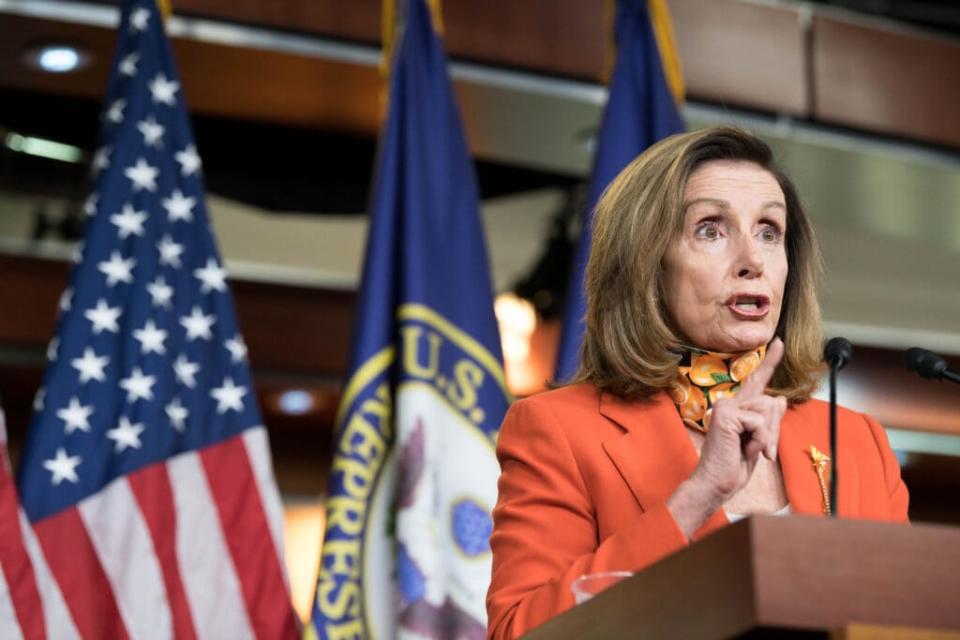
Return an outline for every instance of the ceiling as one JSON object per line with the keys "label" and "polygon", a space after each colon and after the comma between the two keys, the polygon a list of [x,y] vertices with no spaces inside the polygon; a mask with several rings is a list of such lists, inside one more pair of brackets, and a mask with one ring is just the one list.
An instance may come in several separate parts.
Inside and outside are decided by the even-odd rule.
{"label": "ceiling", "polygon": [[[785,43],[807,46],[812,4],[742,0],[671,0],[692,97],[683,112],[690,128],[729,122],[752,129],[770,141],[800,188],[820,234],[829,271],[823,298],[828,321],[875,344],[911,341],[960,354],[960,285],[952,273],[960,253],[960,158],[952,138],[932,139],[923,129],[896,129],[900,120],[849,122],[831,117],[831,93],[824,95],[813,60],[826,51],[791,49]],[[211,211],[224,252],[243,275],[350,288],[357,282],[379,107],[378,2],[224,2],[184,0],[173,5],[195,15],[177,16],[169,22],[211,195]],[[445,2],[449,46],[457,55],[450,67],[471,148],[476,158],[496,287],[508,289],[531,271],[543,249],[551,222],[590,167],[593,137],[607,93],[593,75],[603,64],[602,2],[508,3],[525,30],[502,23],[503,40],[527,36],[526,48],[506,52],[462,27],[483,2]],[[68,143],[88,153],[96,139],[99,105],[112,49],[116,9],[108,3],[0,0],[0,128]],[[29,157],[0,148],[0,235],[7,250],[31,250],[30,236],[43,229],[49,239],[78,233],[68,214],[86,197],[87,166]],[[73,77],[48,77],[25,69],[20,61],[25,44],[57,38],[81,43],[99,56],[92,66]],[[717,36],[695,20],[700,13],[719,21],[719,12],[738,16],[736,26],[767,50],[743,50],[729,34],[714,44],[728,62],[719,66],[696,53],[695,40]],[[960,103],[953,84],[944,81],[938,108]],[[537,49],[545,34],[581,45]],[[850,16],[828,10],[816,19],[851,25]],[[902,36],[914,47],[916,31],[883,30],[882,37]],[[956,41],[934,37],[935,45],[960,50]],[[952,28],[947,4],[941,16],[944,34]],[[870,3],[901,12],[908,3]],[[484,12],[472,16],[480,25],[491,18]],[[531,28],[548,17],[545,33]],[[743,72],[749,58],[757,69]],[[537,6],[549,13],[530,16]]]}

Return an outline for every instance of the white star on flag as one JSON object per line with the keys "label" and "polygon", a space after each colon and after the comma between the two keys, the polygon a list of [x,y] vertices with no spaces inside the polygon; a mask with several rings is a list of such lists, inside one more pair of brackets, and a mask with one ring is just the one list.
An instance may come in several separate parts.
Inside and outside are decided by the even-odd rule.
{"label": "white star on flag", "polygon": [[163,144],[162,138],[165,132],[165,128],[157,122],[154,116],[150,114],[147,119],[138,122],[137,128],[143,136],[145,146],[152,147],[162,148]]}
{"label": "white star on flag", "polygon": [[224,414],[229,410],[233,410],[239,412],[243,410],[243,403],[241,399],[247,392],[246,387],[235,385],[231,377],[225,377],[223,386],[214,388],[210,391],[210,395],[218,402],[217,411],[218,414]]}
{"label": "white star on flag", "polygon": [[[289,600],[281,550],[270,544],[239,555],[225,543],[212,551],[202,547],[200,562],[215,561],[219,573],[184,586],[163,583],[171,567],[190,580],[194,555],[180,569],[167,534],[189,533],[178,541],[253,539],[269,541],[280,532],[279,492],[269,467],[269,443],[250,374],[249,359],[233,364],[225,342],[239,333],[226,267],[218,253],[185,93],[166,28],[179,30],[176,17],[166,26],[161,0],[133,0],[109,3],[120,20],[107,92],[93,115],[100,134],[84,155],[84,172],[95,165],[94,186],[78,198],[71,211],[82,224],[84,244],[70,242],[64,256],[73,293],[62,284],[61,311],[50,300],[59,339],[43,346],[49,357],[27,440],[19,453],[17,478],[6,477],[0,450],[0,488],[16,498],[0,516],[0,565],[7,570],[5,524],[23,524],[27,550],[13,545],[26,564],[41,558],[33,592],[11,602],[0,570],[0,638],[45,635],[90,638],[145,635],[174,636],[224,627],[228,636],[298,637],[299,623]],[[222,598],[223,582],[256,584],[260,593],[245,598],[239,586]],[[164,484],[160,493],[152,492],[151,478],[159,473]],[[218,517],[226,503],[233,505],[229,518]],[[72,552],[78,539],[87,558]],[[16,304],[4,310],[9,317],[19,313]],[[215,594],[214,611],[204,605]],[[0,25],[0,50],[5,39]]]}
{"label": "white star on flag", "polygon": [[156,179],[158,172],[157,168],[148,164],[144,158],[140,157],[137,161],[136,165],[128,167],[124,170],[124,175],[131,180],[134,193],[144,189],[153,192],[157,190]]}
{"label": "white star on flag", "polygon": [[134,52],[124,57],[119,64],[119,71],[120,73],[129,77],[134,77],[137,73],[137,66],[140,57],[138,53]]}
{"label": "white star on flag", "polygon": [[126,100],[121,98],[113,102],[108,109],[105,115],[106,120],[116,124],[122,123],[124,118],[124,114],[123,112],[126,106]]}
{"label": "white star on flag", "polygon": [[110,164],[110,155],[112,150],[110,146],[106,145],[99,148],[95,151],[92,166],[93,173],[96,174],[108,168]]}
{"label": "white star on flag", "polygon": [[212,290],[221,291],[226,291],[226,272],[220,266],[214,258],[209,258],[205,267],[194,270],[194,276],[201,281],[201,293],[207,293]]}
{"label": "white star on flag", "polygon": [[59,302],[59,307],[62,312],[67,312],[71,310],[72,306],[72,302],[73,290],[71,287],[67,287],[61,295]]}
{"label": "white star on flag", "polygon": [[153,102],[157,102],[165,104],[169,106],[174,106],[176,102],[174,95],[179,88],[179,84],[175,81],[168,81],[162,72],[157,74],[149,84],[149,89],[151,93]]}
{"label": "white star on flag", "polygon": [[164,341],[167,338],[168,332],[157,327],[154,321],[150,318],[143,328],[133,332],[134,338],[141,343],[141,352],[145,355],[149,353],[154,352],[161,355],[165,353]]}
{"label": "white star on flag", "polygon": [[93,217],[97,212],[99,198],[99,194],[97,192],[93,192],[86,198],[83,208],[84,213],[88,217]]}
{"label": "white star on flag", "polygon": [[190,316],[185,316],[180,318],[180,323],[186,328],[188,341],[192,341],[198,338],[209,340],[212,338],[211,327],[216,321],[215,315],[204,315],[199,306],[193,306]]}
{"label": "white star on flag", "polygon": [[183,407],[179,398],[175,397],[165,408],[165,412],[170,420],[173,427],[178,431],[183,432],[185,429],[185,422],[189,415],[189,411]]}
{"label": "white star on flag", "polygon": [[127,402],[134,402],[139,399],[149,400],[153,399],[152,387],[156,382],[156,376],[145,376],[139,366],[134,368],[129,378],[120,379],[119,386],[127,391]]}
{"label": "white star on flag", "polygon": [[133,30],[143,32],[147,27],[149,22],[150,14],[149,10],[142,7],[140,7],[133,10],[130,16],[130,28]]}
{"label": "white star on flag", "polygon": [[153,305],[168,309],[171,307],[171,301],[173,293],[173,288],[167,285],[163,276],[158,276],[155,281],[147,285],[147,290],[152,300]]}
{"label": "white star on flag", "polygon": [[107,277],[107,285],[111,287],[115,286],[118,282],[133,283],[132,269],[135,265],[135,258],[123,259],[118,251],[112,251],[110,260],[98,263],[98,269]]}
{"label": "white star on flag", "polygon": [[34,399],[33,403],[33,407],[36,412],[40,412],[43,411],[46,392],[46,390],[44,387],[40,387],[36,393]]}
{"label": "white star on flag", "polygon": [[78,241],[74,248],[71,258],[73,263],[78,264],[82,261],[85,245],[83,241]]}
{"label": "white star on flag", "polygon": [[199,372],[200,368],[199,364],[191,362],[181,353],[173,364],[175,375],[178,381],[189,388],[194,388],[196,385],[195,375]]}
{"label": "white star on flag", "polygon": [[185,248],[183,244],[175,243],[169,234],[165,234],[157,245],[158,250],[160,254],[159,260],[162,265],[168,265],[178,269],[181,265],[180,255],[184,252]]}
{"label": "white star on flag", "polygon": [[64,480],[74,483],[78,483],[79,479],[76,473],[76,468],[82,461],[79,456],[68,456],[63,447],[57,449],[55,458],[43,461],[43,467],[52,473],[51,481],[54,486],[58,485]]}
{"label": "white star on flag", "polygon": [[117,427],[106,432],[106,437],[115,442],[115,453],[121,453],[127,448],[140,449],[142,445],[139,436],[144,430],[144,423],[132,424],[126,416],[121,416]]}
{"label": "white star on flag", "polygon": [[172,193],[170,198],[166,198],[162,200],[162,206],[168,211],[168,219],[171,223],[177,220],[182,220],[186,222],[191,222],[193,218],[192,208],[196,205],[196,199],[191,197],[185,197],[181,190],[177,189]]}
{"label": "white star on flag", "polygon": [[58,336],[53,336],[50,341],[47,348],[46,353],[48,360],[52,362],[57,359],[59,346],[60,341]]}
{"label": "white star on flag", "polygon": [[147,212],[143,211],[137,211],[128,203],[124,204],[121,213],[110,215],[110,221],[118,228],[118,232],[120,239],[125,239],[131,235],[143,236],[145,231],[143,226],[148,216]]}
{"label": "white star on flag", "polygon": [[202,165],[201,159],[197,153],[195,145],[190,144],[183,150],[176,153],[175,156],[176,161],[181,164],[181,175],[185,177],[189,176],[199,171]]}
{"label": "white star on flag", "polygon": [[236,336],[224,342],[224,345],[231,354],[231,358],[232,362],[237,363],[242,362],[245,358],[247,354],[247,348],[241,336],[239,334]]}
{"label": "white star on flag", "polygon": [[92,405],[85,406],[81,405],[78,398],[75,396],[71,398],[68,406],[57,411],[57,417],[63,420],[66,434],[70,434],[78,429],[85,432],[90,432],[89,416],[95,411]]}
{"label": "white star on flag", "polygon": [[76,358],[71,361],[72,366],[79,372],[79,382],[83,384],[91,380],[105,381],[106,377],[104,370],[109,363],[110,359],[108,356],[98,356],[92,348],[86,347],[82,358]]}
{"label": "white star on flag", "polygon": [[92,331],[96,336],[105,330],[114,333],[118,333],[119,329],[118,320],[122,313],[122,307],[110,307],[103,298],[99,299],[95,308],[88,309],[84,312],[84,316],[92,323]]}

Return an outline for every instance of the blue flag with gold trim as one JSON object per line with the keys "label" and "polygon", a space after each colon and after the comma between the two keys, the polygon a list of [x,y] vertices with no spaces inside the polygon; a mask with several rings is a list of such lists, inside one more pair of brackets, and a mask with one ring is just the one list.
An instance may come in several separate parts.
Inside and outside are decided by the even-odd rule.
{"label": "blue flag with gold trim", "polygon": [[369,637],[485,638],[485,596],[490,576],[489,536],[499,468],[494,449],[496,434],[508,404],[475,178],[448,76],[445,55],[423,0],[407,0],[405,29],[393,59],[387,120],[382,134],[351,368],[337,418],[337,432],[316,598],[306,638]]}
{"label": "blue flag with gold trim", "polygon": [[[601,127],[581,233],[571,271],[556,369],[556,380],[570,380],[577,371],[586,309],[583,287],[584,272],[589,254],[593,210],[607,186],[629,162],[658,140],[684,130],[674,93],[683,93],[668,15],[663,0],[618,0],[615,27],[617,56],[610,84],[608,99]],[[662,60],[661,55],[665,51],[667,60]]]}

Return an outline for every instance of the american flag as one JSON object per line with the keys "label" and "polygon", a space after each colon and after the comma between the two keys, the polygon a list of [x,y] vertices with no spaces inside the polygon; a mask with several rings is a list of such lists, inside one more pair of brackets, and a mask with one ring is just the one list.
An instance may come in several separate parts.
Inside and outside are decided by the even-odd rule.
{"label": "american flag", "polygon": [[163,21],[153,0],[127,0],[122,3],[118,45],[102,119],[101,144],[94,157],[95,187],[85,206],[88,218],[84,242],[78,249],[70,283],[62,297],[57,332],[48,349],[49,362],[18,472],[19,495],[36,539],[27,540],[50,637],[142,638],[285,638],[299,635],[282,561],[282,510],[272,472],[266,433],[256,406],[245,346],[237,326],[233,303],[205,210],[202,172]]}
{"label": "american flag", "polygon": [[4,416],[0,408],[0,569],[0,638],[46,638],[45,619],[37,614],[42,608],[35,575],[25,541],[30,538],[30,530],[18,501],[7,454],[7,441]]}

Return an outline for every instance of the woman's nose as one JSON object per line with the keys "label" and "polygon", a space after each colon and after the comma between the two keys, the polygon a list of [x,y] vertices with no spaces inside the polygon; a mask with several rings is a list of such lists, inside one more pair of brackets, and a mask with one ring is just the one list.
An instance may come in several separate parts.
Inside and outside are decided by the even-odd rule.
{"label": "woman's nose", "polygon": [[763,274],[764,264],[763,257],[753,238],[747,237],[742,237],[739,243],[739,253],[737,257],[737,276],[743,278],[755,278]]}

